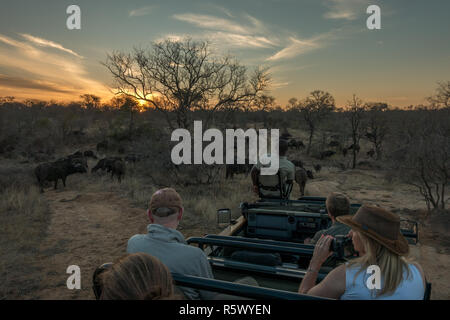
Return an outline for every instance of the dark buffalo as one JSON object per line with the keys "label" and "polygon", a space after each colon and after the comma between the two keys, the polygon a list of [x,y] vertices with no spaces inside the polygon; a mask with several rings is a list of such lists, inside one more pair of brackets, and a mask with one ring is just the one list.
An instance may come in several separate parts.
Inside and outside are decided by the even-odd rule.
{"label": "dark buffalo", "polygon": [[286,132],[285,132],[280,136],[280,140],[281,139],[287,140],[292,137],[292,135],[290,133]]}
{"label": "dark buffalo", "polygon": [[45,163],[40,165],[35,168],[35,174],[37,178],[40,188],[42,193],[45,181],[54,181],[54,189],[57,189],[57,183],[59,179],[61,179],[65,188],[66,184],[66,180],[67,176],[76,173],[87,173],[87,167],[82,159],[83,158],[65,158],[49,163]]}
{"label": "dark buffalo", "polygon": [[96,147],[97,152],[101,150],[108,150],[108,141],[104,140],[104,141],[99,142]]}
{"label": "dark buffalo", "polygon": [[226,179],[230,178],[233,179],[234,174],[244,174],[248,175],[251,170],[253,166],[254,165],[248,164],[227,164],[226,167]]}
{"label": "dark buffalo", "polygon": [[304,196],[306,183],[308,179],[307,171],[303,168],[300,168],[295,171],[295,180],[297,184],[298,184],[300,188],[300,192],[301,196]]}
{"label": "dark buffalo", "polygon": [[320,153],[320,159],[324,160],[322,159],[333,156],[335,153],[335,151],[329,150],[325,151]]}
{"label": "dark buffalo", "polygon": [[357,152],[361,151],[360,150],[360,146],[358,144],[354,145],[356,144],[353,144],[346,149],[348,150],[353,150],[353,149]]}
{"label": "dark buffalo", "polygon": [[345,157],[347,155],[348,151],[346,148],[343,148],[342,151],[343,156]]}
{"label": "dark buffalo", "polygon": [[300,149],[298,148],[303,148],[305,147],[302,141],[298,140],[300,141],[294,140],[296,139],[291,139],[288,144],[288,147],[293,148]]}
{"label": "dark buffalo", "polygon": [[306,171],[308,178],[313,179],[314,179],[314,178],[313,174],[311,170],[306,170]]}
{"label": "dark buffalo", "polygon": [[331,141],[328,145],[330,147],[340,147],[340,145],[339,141],[336,141],[335,140]]}
{"label": "dark buffalo", "polygon": [[115,174],[118,178],[119,184],[121,181],[121,180],[125,173],[125,164],[123,160],[121,159],[117,159],[112,163],[111,170],[111,178],[112,180]]}
{"label": "dark buffalo", "polygon": [[314,165],[314,168],[316,172],[319,172],[321,169],[322,168],[320,164],[316,164],[318,165]]}
{"label": "dark buffalo", "polygon": [[291,161],[296,167],[300,167],[303,168],[303,162],[300,160],[293,160]]}
{"label": "dark buffalo", "polygon": [[373,158],[373,157],[375,154],[375,150],[372,149],[368,151],[367,154],[369,157]]}
{"label": "dark buffalo", "polygon": [[95,159],[97,159],[97,157],[92,150],[86,150],[85,152],[84,150],[83,156],[85,157],[89,157]]}
{"label": "dark buffalo", "polygon": [[91,173],[95,173],[98,170],[107,171],[108,173],[112,171],[113,169],[113,165],[116,160],[123,160],[119,157],[111,157],[107,158],[104,158],[99,160],[97,164],[92,168]]}

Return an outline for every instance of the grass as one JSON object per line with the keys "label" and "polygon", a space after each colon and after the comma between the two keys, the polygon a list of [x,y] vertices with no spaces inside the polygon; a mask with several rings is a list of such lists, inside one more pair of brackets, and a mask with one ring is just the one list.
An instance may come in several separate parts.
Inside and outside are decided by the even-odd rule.
{"label": "grass", "polygon": [[35,186],[27,186],[15,184],[3,190],[0,196],[0,234],[2,235],[0,239],[0,279],[0,299],[20,297],[23,294],[37,286],[39,279],[30,279],[27,275],[36,269],[35,265],[39,244],[44,237],[48,226],[50,217],[47,205],[45,201],[40,195],[39,189]]}

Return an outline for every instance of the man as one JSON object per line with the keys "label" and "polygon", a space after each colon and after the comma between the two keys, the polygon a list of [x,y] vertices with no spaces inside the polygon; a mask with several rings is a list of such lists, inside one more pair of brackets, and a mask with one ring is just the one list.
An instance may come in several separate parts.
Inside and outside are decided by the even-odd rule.
{"label": "man", "polygon": [[[279,179],[278,175],[260,175],[261,168],[262,164],[259,162],[251,169],[251,177],[253,185],[254,192],[263,197],[272,198],[280,198],[280,191],[277,187],[279,183]],[[292,162],[287,159],[286,155],[288,148],[288,141],[281,139],[279,142],[279,170],[278,172],[280,176],[282,185],[280,186],[285,189],[287,184],[292,184],[295,176],[295,166]],[[283,193],[287,192],[283,189]]]}
{"label": "man", "polygon": [[308,238],[304,240],[304,244],[314,244],[320,239],[323,234],[325,236],[328,235],[334,236],[339,235],[347,235],[351,229],[348,226],[336,220],[337,216],[349,215],[350,209],[350,201],[345,195],[341,193],[333,192],[327,197],[326,202],[326,206],[328,214],[333,224],[327,229],[321,230],[316,233],[312,239]]}
{"label": "man", "polygon": [[[128,240],[127,253],[134,253],[141,252],[149,254],[159,259],[171,272],[207,278],[213,278],[213,274],[210,265],[204,252],[200,249],[187,244],[182,234],[176,230],[182,217],[183,213],[182,199],[178,193],[172,188],[165,188],[155,192],[152,196],[147,213],[150,223],[147,227],[148,233],[135,235]],[[212,299],[215,295],[206,291],[201,291],[188,288],[180,287],[187,299]]]}

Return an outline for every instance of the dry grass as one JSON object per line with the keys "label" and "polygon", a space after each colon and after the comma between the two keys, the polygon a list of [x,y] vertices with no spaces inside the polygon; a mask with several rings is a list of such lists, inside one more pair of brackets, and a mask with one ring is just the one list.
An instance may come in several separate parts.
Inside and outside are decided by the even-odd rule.
{"label": "dry grass", "polygon": [[0,234],[2,235],[0,239],[0,284],[0,299],[19,297],[30,290],[37,286],[39,279],[33,278],[26,275],[35,270],[34,265],[39,244],[45,236],[50,217],[46,203],[40,195],[39,190],[36,186],[25,186],[13,185],[3,191],[0,197]]}

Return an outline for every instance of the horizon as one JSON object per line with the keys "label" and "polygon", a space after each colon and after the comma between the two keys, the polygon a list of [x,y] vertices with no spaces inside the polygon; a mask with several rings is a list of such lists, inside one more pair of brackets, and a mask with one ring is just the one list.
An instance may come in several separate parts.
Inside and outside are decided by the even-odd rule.
{"label": "horizon", "polygon": [[[199,41],[208,40],[218,54],[232,54],[249,69],[258,66],[268,67],[273,79],[269,94],[275,98],[278,105],[285,108],[290,98],[302,100],[312,91],[317,89],[329,92],[334,96],[337,108],[344,107],[354,94],[366,102],[384,102],[396,109],[426,104],[426,98],[434,94],[438,82],[447,81],[450,73],[450,44],[442,35],[442,30],[450,30],[450,22],[446,15],[450,8],[450,3],[443,1],[424,2],[398,1],[394,4],[387,1],[347,0],[302,1],[282,0],[252,1],[232,1],[222,4],[217,1],[148,1],[138,0],[126,2],[97,1],[93,3],[83,0],[76,3],[81,9],[81,30],[68,30],[66,26],[68,1],[46,1],[37,3],[20,0],[2,4],[0,24],[0,96],[13,96],[18,100],[32,99],[63,102],[78,101],[81,94],[94,94],[106,101],[114,96],[111,92],[112,76],[101,63],[106,60],[106,54],[115,51],[129,52],[135,46],[148,46],[152,42],[167,39],[179,39],[187,36]],[[381,30],[370,30],[366,28],[367,6],[377,4],[381,10]]]}

